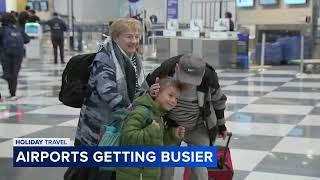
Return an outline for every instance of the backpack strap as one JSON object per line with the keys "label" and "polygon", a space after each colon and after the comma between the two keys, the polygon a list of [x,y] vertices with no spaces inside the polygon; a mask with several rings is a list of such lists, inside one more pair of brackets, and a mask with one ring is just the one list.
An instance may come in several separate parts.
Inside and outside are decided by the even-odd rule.
{"label": "backpack strap", "polygon": [[140,109],[140,106],[143,110],[143,113],[148,115],[144,118],[143,123],[143,128],[144,128],[150,124],[152,123],[153,119],[152,119],[154,115],[153,112],[146,107],[142,105],[138,105],[134,107],[139,107]]}

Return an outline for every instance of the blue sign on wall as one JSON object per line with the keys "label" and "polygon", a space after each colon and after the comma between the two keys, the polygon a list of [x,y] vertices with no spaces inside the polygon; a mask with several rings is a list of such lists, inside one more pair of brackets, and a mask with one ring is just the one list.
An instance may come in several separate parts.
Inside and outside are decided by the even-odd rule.
{"label": "blue sign on wall", "polygon": [[6,12],[6,0],[0,0],[0,12]]}
{"label": "blue sign on wall", "polygon": [[178,0],[167,0],[167,19],[178,19]]}

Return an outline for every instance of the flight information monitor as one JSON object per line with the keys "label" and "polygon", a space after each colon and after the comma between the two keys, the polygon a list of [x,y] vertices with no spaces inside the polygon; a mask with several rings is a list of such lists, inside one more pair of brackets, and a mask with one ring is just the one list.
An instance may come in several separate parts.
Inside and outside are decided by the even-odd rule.
{"label": "flight information monitor", "polygon": [[40,3],[40,7],[42,11],[48,11],[48,1],[41,1]]}
{"label": "flight information monitor", "polygon": [[236,3],[238,7],[253,7],[254,5],[254,0],[236,0]]}
{"label": "flight information monitor", "polygon": [[260,4],[263,5],[274,5],[278,4],[278,0],[260,0]]}
{"label": "flight information monitor", "polygon": [[285,0],[285,2],[284,0],[285,4],[305,4],[306,2],[306,0]]}

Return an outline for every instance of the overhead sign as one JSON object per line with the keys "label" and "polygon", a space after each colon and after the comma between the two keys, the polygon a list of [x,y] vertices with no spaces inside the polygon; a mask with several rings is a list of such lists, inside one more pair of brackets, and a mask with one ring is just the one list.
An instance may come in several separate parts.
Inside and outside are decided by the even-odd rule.
{"label": "overhead sign", "polygon": [[178,0],[167,0],[167,19],[178,19]]}

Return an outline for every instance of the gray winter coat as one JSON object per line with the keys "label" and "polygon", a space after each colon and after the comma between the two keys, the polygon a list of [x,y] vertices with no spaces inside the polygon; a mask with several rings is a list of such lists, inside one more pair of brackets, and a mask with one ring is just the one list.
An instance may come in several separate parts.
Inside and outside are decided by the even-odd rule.
{"label": "gray winter coat", "polygon": [[[104,45],[102,49],[98,52],[92,64],[89,68],[90,75],[88,83],[88,87],[92,93],[84,100],[84,103],[81,109],[76,135],[76,141],[80,142],[81,145],[90,146],[98,145],[100,129],[103,123],[107,122],[110,117],[111,112],[118,108],[127,107],[132,103],[133,97],[129,94],[136,94],[140,92],[133,88],[128,87],[134,87],[137,80],[136,78],[134,69],[129,59],[125,58],[116,43],[110,41]],[[144,75],[141,61],[136,54],[139,84],[141,85],[144,78]]]}

